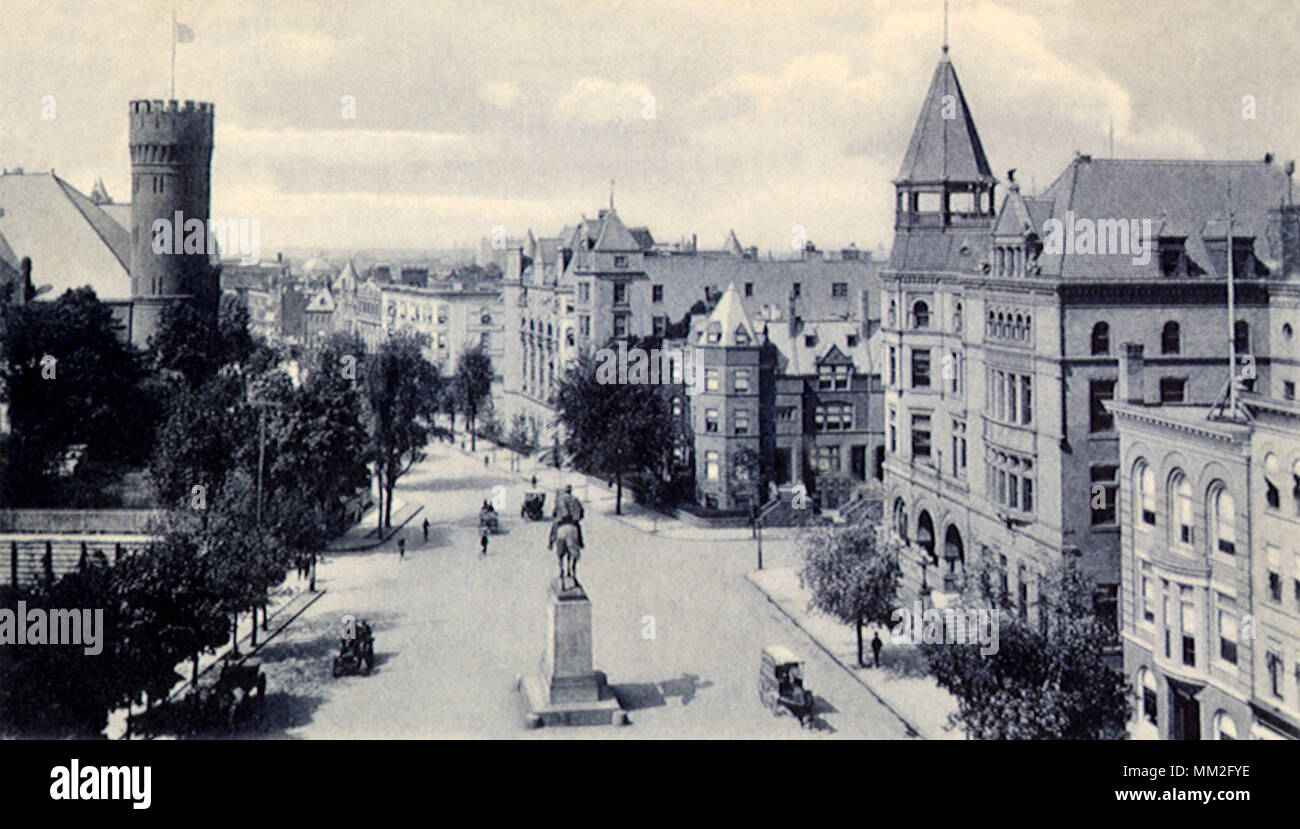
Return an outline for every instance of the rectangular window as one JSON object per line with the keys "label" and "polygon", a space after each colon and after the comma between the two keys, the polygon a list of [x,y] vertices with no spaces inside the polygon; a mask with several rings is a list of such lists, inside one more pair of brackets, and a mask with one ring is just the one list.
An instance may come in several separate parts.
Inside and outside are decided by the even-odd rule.
{"label": "rectangular window", "polygon": [[[1146,575],[1141,576],[1142,602],[1142,608],[1143,620],[1148,623],[1155,623],[1155,604],[1156,592],[1154,580]],[[1142,568],[1146,569],[1150,566],[1144,563]]]}
{"label": "rectangular window", "polygon": [[629,315],[624,313],[622,314],[615,314],[613,318],[613,337],[626,337],[629,332]]}
{"label": "rectangular window", "polygon": [[1268,593],[1269,597],[1273,602],[1281,603],[1282,599],[1281,552],[1279,548],[1270,544],[1266,546],[1266,558]]}
{"label": "rectangular window", "polygon": [[1021,377],[1021,415],[1020,422],[1025,425],[1032,424],[1032,375],[1025,375]]}
{"label": "rectangular window", "polygon": [[625,255],[616,255],[614,258],[614,266],[618,269],[625,269],[628,265],[628,257]]}
{"label": "rectangular window", "polygon": [[791,298],[799,298],[801,295],[801,283],[796,282],[792,283]]}
{"label": "rectangular window", "polygon": [[654,316],[652,319],[653,333],[655,336],[662,337],[666,335],[668,320],[667,316]]}
{"label": "rectangular window", "polygon": [[892,386],[897,385],[897,348],[892,345],[889,349],[889,384]]}
{"label": "rectangular window", "polygon": [[652,302],[657,303],[663,302],[663,293],[664,285],[652,285]]}
{"label": "rectangular window", "polygon": [[913,459],[923,459],[928,462],[931,456],[931,416],[915,414],[912,417],[912,453]]}
{"label": "rectangular window", "polygon": [[1278,653],[1271,651],[1266,651],[1265,662],[1266,669],[1269,675],[1271,692],[1273,696],[1280,700],[1284,698],[1282,684],[1282,658]]}
{"label": "rectangular window", "polygon": [[823,447],[818,447],[816,453],[818,470],[824,472],[839,472],[841,467],[841,454],[840,447],[836,446],[827,446]]}
{"label": "rectangular window", "polygon": [[960,394],[962,385],[963,371],[962,357],[960,352],[953,350],[949,356],[951,363],[947,370],[951,372],[951,392],[954,394]]}
{"label": "rectangular window", "polygon": [[1098,465],[1091,467],[1090,513],[1091,512],[1091,525],[1107,525],[1115,523],[1116,515],[1118,480],[1118,467],[1113,465]]}
{"label": "rectangular window", "polygon": [[720,390],[720,370],[717,368],[705,368],[705,391],[716,391]]}
{"label": "rectangular window", "polygon": [[967,465],[967,458],[966,425],[963,421],[952,420],[952,474],[956,477],[964,477]]}
{"label": "rectangular window", "polygon": [[1113,399],[1115,380],[1093,380],[1089,382],[1090,406],[1090,432],[1096,432],[1113,431],[1113,415],[1105,408],[1104,403]]}
{"label": "rectangular window", "polygon": [[591,298],[591,283],[588,281],[583,281],[578,283],[578,287],[579,301],[584,302],[589,302]]}
{"label": "rectangular window", "polygon": [[748,298],[753,296],[754,287],[754,283],[750,282],[746,282],[744,285],[744,295]]}
{"label": "rectangular window", "polygon": [[1194,667],[1196,663],[1196,633],[1198,626],[1198,620],[1194,601],[1192,599],[1195,590],[1189,586],[1180,586],[1180,624],[1182,636],[1182,660],[1185,665]]}
{"label": "rectangular window", "polygon": [[891,409],[889,412],[889,451],[892,455],[897,453],[897,411]]}
{"label": "rectangular window", "polygon": [[736,369],[734,375],[734,390],[739,393],[750,392],[750,369]]}
{"label": "rectangular window", "polygon": [[1220,645],[1220,659],[1233,665],[1237,664],[1238,616],[1232,599],[1220,593],[1218,618]]}
{"label": "rectangular window", "polygon": [[996,420],[1005,420],[1005,392],[1004,390],[1005,378],[1002,372],[996,370],[991,372],[991,395],[993,415]]}
{"label": "rectangular window", "polygon": [[848,284],[846,283],[837,282],[832,284],[832,297],[837,298],[846,298],[848,295]]}
{"label": "rectangular window", "polygon": [[590,316],[586,315],[579,315],[579,332],[582,337],[590,337],[591,333]]}
{"label": "rectangular window", "polygon": [[912,354],[912,388],[928,388],[930,384],[930,352],[925,349],[913,349]]}
{"label": "rectangular window", "polygon": [[711,408],[705,410],[705,432],[714,433],[718,432],[719,414],[717,409]]}
{"label": "rectangular window", "polygon": [[720,477],[719,452],[711,450],[705,452],[705,457],[706,479],[717,481]]}
{"label": "rectangular window", "polygon": [[1161,403],[1180,403],[1185,401],[1185,388],[1186,380],[1183,378],[1171,378],[1167,377],[1160,379],[1159,383],[1160,399]]}
{"label": "rectangular window", "polygon": [[750,427],[750,413],[746,410],[739,410],[735,412],[734,433],[738,435],[744,435],[749,433]]}
{"label": "rectangular window", "polygon": [[1019,398],[1017,392],[1017,383],[1018,375],[1012,374],[1006,375],[1006,391],[1007,401],[1006,405],[1007,421],[1011,423],[1015,423],[1019,421],[1018,408],[1018,404]]}
{"label": "rectangular window", "polygon": [[613,286],[613,304],[627,304],[627,287],[626,283],[615,283]]}

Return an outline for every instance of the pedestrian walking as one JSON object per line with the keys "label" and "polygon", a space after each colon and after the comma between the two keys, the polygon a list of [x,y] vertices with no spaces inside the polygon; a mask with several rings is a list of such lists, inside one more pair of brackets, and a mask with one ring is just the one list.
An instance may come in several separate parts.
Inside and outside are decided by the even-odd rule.
{"label": "pedestrian walking", "polygon": [[533,474],[531,478],[531,486],[535,489],[537,486],[537,478],[535,474]]}
{"label": "pedestrian walking", "polygon": [[484,526],[480,531],[481,556],[486,556],[488,551],[489,535],[488,527]]}
{"label": "pedestrian walking", "polygon": [[485,455],[484,458],[484,464],[486,468],[489,464],[489,460],[490,460],[489,456]]}
{"label": "pedestrian walking", "polygon": [[880,655],[883,645],[878,632],[873,632],[873,637],[871,643],[871,647],[874,659],[874,666],[878,668],[880,665]]}
{"label": "pedestrian walking", "polygon": [[405,540],[404,536],[398,538],[398,549],[400,558],[404,558],[405,550]]}
{"label": "pedestrian walking", "polygon": [[427,545],[429,534],[429,522],[427,518],[423,522],[422,529],[423,527],[423,540]]}

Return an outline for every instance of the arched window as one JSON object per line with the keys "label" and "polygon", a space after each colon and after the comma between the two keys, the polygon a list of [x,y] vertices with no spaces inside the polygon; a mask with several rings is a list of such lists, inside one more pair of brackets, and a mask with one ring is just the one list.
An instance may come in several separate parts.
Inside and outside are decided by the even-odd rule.
{"label": "arched window", "polygon": [[1275,510],[1280,509],[1280,490],[1278,483],[1281,479],[1281,467],[1276,454],[1270,453],[1265,456],[1263,467],[1266,502],[1268,508]]}
{"label": "arched window", "polygon": [[1174,321],[1169,321],[1164,326],[1162,330],[1161,341],[1161,350],[1162,354],[1178,354],[1180,351],[1180,324]]}
{"label": "arched window", "polygon": [[1023,337],[1024,324],[1023,315],[1017,314],[1015,318],[1014,331],[1014,339],[1022,339]]}
{"label": "arched window", "polygon": [[1155,479],[1153,470],[1144,460],[1136,465],[1134,472],[1134,511],[1142,524],[1154,526],[1156,522],[1156,512]]}
{"label": "arched window", "polygon": [[1246,354],[1250,352],[1250,345],[1249,326],[1247,322],[1243,320],[1239,320],[1235,322],[1234,331],[1234,349],[1238,355]]}
{"label": "arched window", "polygon": [[987,333],[990,337],[996,334],[996,316],[994,310],[989,310],[988,314]]}
{"label": "arched window", "polygon": [[915,328],[927,328],[929,325],[929,311],[928,304],[924,301],[916,301],[913,306],[913,323]]}
{"label": "arched window", "polygon": [[928,511],[922,510],[918,520],[918,537],[917,542],[926,552],[932,564],[938,565],[938,558],[936,553],[934,525]]}
{"label": "arched window", "polygon": [[891,328],[895,326],[896,322],[896,301],[891,300],[889,304],[888,315],[888,323]]}
{"label": "arched window", "polygon": [[1173,499],[1171,512],[1173,516],[1174,540],[1175,544],[1188,545],[1193,543],[1192,491],[1190,483],[1186,475],[1179,471],[1171,477],[1170,489]]}
{"label": "arched window", "polygon": [[1029,341],[1032,329],[1032,320],[1030,315],[1026,315],[1024,318],[1024,324],[1025,326],[1023,339],[1027,342]]}
{"label": "arched window", "polygon": [[1215,542],[1215,547],[1218,551],[1229,554],[1235,554],[1235,501],[1225,488],[1220,487],[1215,493],[1213,503],[1213,530]]}
{"label": "arched window", "polygon": [[894,505],[894,523],[895,529],[900,538],[906,542],[908,539],[908,530],[905,503],[902,499],[897,499]]}
{"label": "arched window", "polygon": [[1237,738],[1235,723],[1229,715],[1223,711],[1218,711],[1213,718],[1213,732],[1217,740],[1236,740]]}
{"label": "arched window", "polygon": [[954,332],[961,332],[963,329],[963,305],[961,301],[955,303],[953,318],[953,328]]}
{"label": "arched window", "polygon": [[996,333],[998,337],[1006,337],[1006,331],[1005,318],[1003,313],[999,312],[997,316]]}
{"label": "arched window", "polygon": [[1107,323],[1103,322],[1097,322],[1092,329],[1091,342],[1091,351],[1092,355],[1108,354],[1110,349],[1109,340],[1109,327]]}

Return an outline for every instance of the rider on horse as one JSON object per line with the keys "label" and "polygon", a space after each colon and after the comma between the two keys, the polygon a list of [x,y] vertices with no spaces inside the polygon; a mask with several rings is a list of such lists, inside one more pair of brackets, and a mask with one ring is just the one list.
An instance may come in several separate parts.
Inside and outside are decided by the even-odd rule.
{"label": "rider on horse", "polygon": [[[560,560],[561,580],[571,578],[576,582],[575,566],[583,546],[580,520],[585,516],[581,504],[573,494],[571,485],[566,485],[564,491],[560,493],[556,500],[548,545],[548,549],[555,547]],[[567,572],[565,562],[568,558],[568,567]]]}

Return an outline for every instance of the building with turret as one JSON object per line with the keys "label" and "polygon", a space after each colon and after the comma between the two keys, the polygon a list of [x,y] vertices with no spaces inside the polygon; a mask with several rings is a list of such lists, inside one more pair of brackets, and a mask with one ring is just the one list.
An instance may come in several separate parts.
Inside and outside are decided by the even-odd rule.
{"label": "building with turret", "polygon": [[[164,307],[176,301],[194,301],[204,312],[215,315],[220,289],[210,256],[208,225],[210,206],[210,167],[213,144],[213,104],[186,100],[183,107],[176,101],[140,100],[131,102],[129,132],[132,181],[130,263],[132,308],[130,331],[131,342],[143,348],[158,328]],[[184,244],[168,253],[154,252],[156,222],[171,230],[174,239],[184,239]]]}

